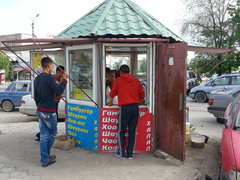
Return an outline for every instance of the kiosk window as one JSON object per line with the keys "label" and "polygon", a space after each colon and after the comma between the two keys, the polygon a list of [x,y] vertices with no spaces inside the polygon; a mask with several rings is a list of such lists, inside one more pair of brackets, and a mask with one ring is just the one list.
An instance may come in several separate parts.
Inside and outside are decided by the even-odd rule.
{"label": "kiosk window", "polygon": [[[148,71],[149,63],[149,59],[147,51],[147,47],[118,47],[112,46],[114,47],[106,47],[106,65],[105,63],[106,71],[106,83],[105,98],[105,102],[108,102],[109,97],[109,93],[111,89],[111,83],[112,79],[116,78],[119,76],[118,71],[121,65],[125,64],[129,66],[130,68],[130,73],[134,75],[135,77],[139,79],[143,86],[145,93],[144,105],[148,105],[149,103],[149,86],[150,88],[149,81],[149,69]],[[116,96],[113,103],[117,105],[117,98]],[[116,77],[112,78],[112,76]],[[107,71],[108,68],[108,73]]]}
{"label": "kiosk window", "polygon": [[[87,49],[73,50],[69,51],[70,56],[69,67],[70,76],[74,79],[76,84],[82,88],[92,99],[93,97],[93,50],[94,49],[91,48]],[[88,97],[79,89],[76,86],[73,82],[70,82],[70,95],[70,99],[85,101],[90,101]]]}

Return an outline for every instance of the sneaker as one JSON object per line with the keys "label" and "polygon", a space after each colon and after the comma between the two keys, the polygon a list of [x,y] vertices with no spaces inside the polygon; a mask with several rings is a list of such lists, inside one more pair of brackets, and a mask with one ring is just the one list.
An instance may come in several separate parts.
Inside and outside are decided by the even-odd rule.
{"label": "sneaker", "polygon": [[46,167],[50,165],[55,163],[56,161],[57,160],[52,160],[50,159],[48,163],[45,165],[43,163],[42,167]]}
{"label": "sneaker", "polygon": [[133,156],[132,155],[128,155],[126,158],[130,160],[133,160]]}
{"label": "sneaker", "polygon": [[125,157],[120,155],[120,152],[116,152],[115,155],[117,157],[121,159],[124,159]]}

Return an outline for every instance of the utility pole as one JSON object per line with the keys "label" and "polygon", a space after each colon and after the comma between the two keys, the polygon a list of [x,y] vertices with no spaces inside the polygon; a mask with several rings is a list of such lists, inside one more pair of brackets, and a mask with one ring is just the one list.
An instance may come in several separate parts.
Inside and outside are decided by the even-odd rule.
{"label": "utility pole", "polygon": [[34,33],[34,27],[35,19],[41,14],[37,14],[34,19],[33,19],[31,24],[32,28],[32,39],[36,38],[35,34]]}

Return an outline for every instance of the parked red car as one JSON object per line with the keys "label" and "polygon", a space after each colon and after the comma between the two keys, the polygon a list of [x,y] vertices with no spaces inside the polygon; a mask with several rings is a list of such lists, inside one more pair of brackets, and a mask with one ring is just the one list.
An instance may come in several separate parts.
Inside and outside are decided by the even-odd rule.
{"label": "parked red car", "polygon": [[223,130],[222,136],[221,149],[222,167],[221,169],[220,180],[240,180],[240,96],[239,96],[235,98],[235,99],[227,108],[225,114],[225,126]]}

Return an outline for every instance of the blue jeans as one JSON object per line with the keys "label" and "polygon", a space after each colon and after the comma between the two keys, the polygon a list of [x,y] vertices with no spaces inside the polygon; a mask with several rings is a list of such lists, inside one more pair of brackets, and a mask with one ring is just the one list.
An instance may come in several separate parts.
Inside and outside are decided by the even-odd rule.
{"label": "blue jeans", "polygon": [[39,119],[40,137],[40,153],[42,166],[48,164],[49,160],[50,154],[51,149],[56,137],[57,133],[57,118],[56,113],[50,113],[37,111],[37,115]]}

